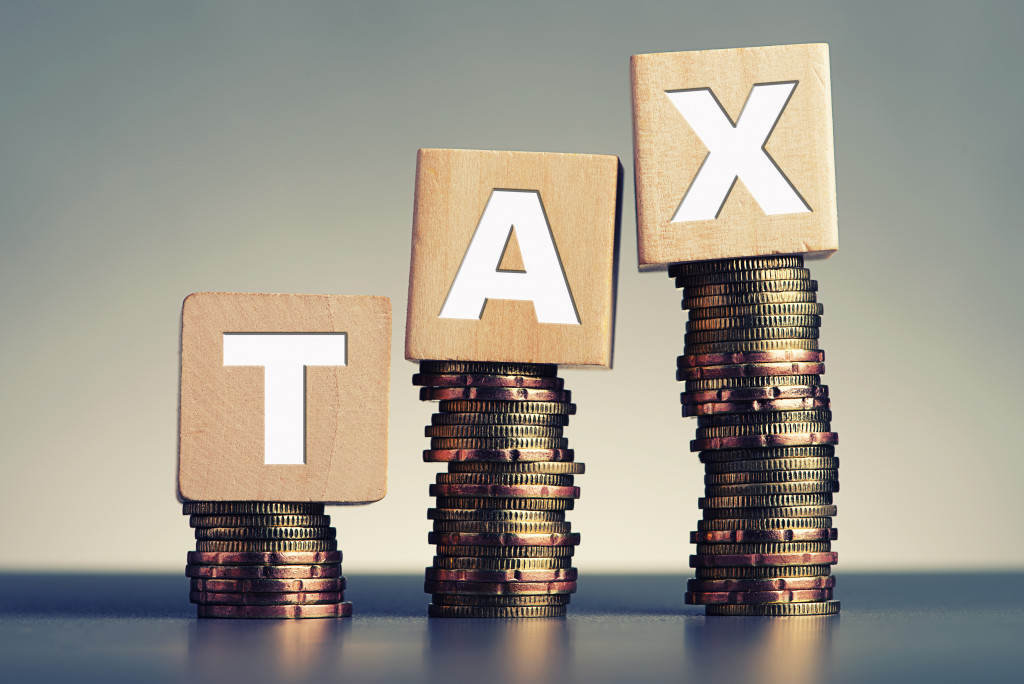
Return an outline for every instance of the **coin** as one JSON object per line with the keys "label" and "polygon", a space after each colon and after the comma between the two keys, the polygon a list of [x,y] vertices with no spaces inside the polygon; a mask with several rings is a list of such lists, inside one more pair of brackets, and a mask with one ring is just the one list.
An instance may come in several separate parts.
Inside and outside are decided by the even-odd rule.
{"label": "coin", "polygon": [[742,507],[728,508],[707,508],[702,511],[704,520],[726,518],[741,518],[745,519],[770,518],[805,518],[834,517],[838,513],[835,505],[809,505],[806,506],[768,507],[746,508]]}
{"label": "coin", "polygon": [[574,475],[545,474],[537,473],[505,473],[499,472],[465,473],[450,472],[448,473],[439,473],[436,477],[437,484],[467,484],[488,485],[492,484],[511,485],[538,485],[561,486],[574,486]]}
{"label": "coin", "polygon": [[810,281],[810,270],[803,268],[779,268],[781,269],[749,270],[738,270],[676,276],[675,281],[677,288],[689,288],[728,283],[762,283],[768,281]]}
{"label": "coin", "polygon": [[831,410],[825,409],[812,409],[801,411],[735,414],[714,415],[699,417],[697,423],[698,427],[707,427],[731,425],[760,425],[772,423],[811,422],[830,422],[832,418]]}
{"label": "coin", "polygon": [[330,515],[204,515],[192,514],[189,521],[191,527],[211,528],[216,527],[330,527]]}
{"label": "coin", "polygon": [[[743,425],[729,425],[706,427],[698,427],[695,432],[697,439],[702,440],[714,438],[736,438],[753,436],[757,437],[777,435],[825,433],[830,429],[830,421],[787,422]],[[705,418],[722,417],[720,416],[707,416]]]}
{"label": "coin", "polygon": [[692,592],[732,592],[797,590],[818,589],[829,589],[835,586],[836,581],[834,576],[813,576],[809,577],[784,577],[769,579],[739,580],[735,579],[707,580],[690,579],[687,584],[687,589]]}
{"label": "coin", "polygon": [[549,461],[570,462],[574,460],[574,451],[570,449],[520,449],[430,449],[423,452],[424,462],[455,462],[459,461],[478,462],[545,462]]}
{"label": "coin", "polygon": [[209,528],[195,528],[195,538],[203,540],[319,540],[334,539],[336,535],[334,527],[209,527]]}
{"label": "coin", "polygon": [[343,577],[331,578],[287,579],[247,579],[195,578],[191,579],[190,586],[193,591],[220,592],[228,593],[235,592],[342,592],[346,587],[346,581]]}
{"label": "coin", "polygon": [[722,616],[768,616],[772,617],[793,616],[812,616],[835,615],[840,612],[840,602],[836,600],[819,602],[750,604],[730,604],[710,605],[705,608],[707,615]]}
{"label": "coin", "polygon": [[806,433],[772,434],[766,434],[695,439],[691,441],[691,451],[738,448],[776,447],[810,445],[833,445],[838,443],[838,434],[833,432],[808,432]]}
{"label": "coin", "polygon": [[576,413],[576,405],[570,402],[548,401],[512,401],[490,400],[454,400],[442,400],[439,404],[439,410],[444,413],[475,413],[473,412],[504,414],[547,414],[572,415]]}
{"label": "coin", "polygon": [[563,427],[569,423],[569,416],[562,414],[519,413],[437,413],[432,416],[432,425],[533,425],[557,427]]}
{"label": "coin", "polygon": [[774,553],[752,554],[710,555],[690,555],[690,567],[744,567],[833,564],[837,562],[838,554],[834,552],[822,552],[818,553]]}
{"label": "coin", "polygon": [[198,617],[213,618],[314,618],[347,617],[352,615],[352,606],[351,601],[331,604],[308,604],[260,606],[252,605],[229,605],[201,604],[197,605]]}
{"label": "coin", "polygon": [[706,592],[685,592],[685,600],[686,604],[732,604],[736,605],[749,604],[784,603],[795,603],[815,601],[824,601],[832,598],[834,591],[830,588],[822,589],[796,589],[745,591]]}
{"label": "coin", "polygon": [[295,503],[272,502],[236,501],[188,501],[183,504],[183,514],[214,515],[322,515],[324,511],[324,503],[301,502]]}
{"label": "coin", "polygon": [[806,398],[792,399],[769,400],[750,402],[712,402],[701,404],[683,404],[683,413],[684,417],[725,414],[732,413],[751,413],[758,412],[810,410],[820,408],[828,408],[830,404],[829,398]]}
{"label": "coin", "polygon": [[337,550],[337,540],[331,539],[327,540],[200,540],[196,542],[196,550],[200,552],[228,553],[233,552],[276,552],[302,551],[311,552]]}
{"label": "coin", "polygon": [[428,617],[468,618],[529,618],[552,617],[565,617],[568,607],[563,605],[549,606],[509,606],[505,607],[463,606],[439,605],[431,603],[428,607]]}
{"label": "coin", "polygon": [[824,385],[817,386],[798,386],[786,387],[782,386],[760,387],[755,387],[694,392],[685,392],[681,394],[681,402],[686,404],[770,400],[802,398],[824,398],[829,396],[828,386]]}
{"label": "coin", "polygon": [[720,306],[691,309],[689,315],[690,321],[718,318],[731,318],[747,316],[775,316],[810,315],[821,316],[824,312],[823,304],[810,302],[800,303],[763,304],[753,304],[734,306]]}
{"label": "coin", "polygon": [[573,560],[571,557],[508,558],[461,556],[434,556],[432,566],[437,569],[452,570],[497,571],[530,572],[543,571],[562,570],[571,568]]}
{"label": "coin", "polygon": [[838,481],[838,469],[824,470],[804,470],[770,469],[772,470],[717,473],[708,473],[704,479],[706,485],[721,485],[767,483],[797,482],[811,480]]}
{"label": "coin", "polygon": [[504,532],[500,533],[472,532],[433,532],[428,534],[428,543],[442,545],[470,545],[512,547],[529,546],[548,547],[578,545],[580,541],[580,535],[576,533],[561,534],[555,533],[520,533]]}
{"label": "coin", "polygon": [[[756,466],[758,462],[766,460],[783,460],[796,462],[804,458],[811,458],[834,457],[835,446],[800,446],[776,448],[740,449],[713,451],[704,452],[698,455],[703,463],[717,463],[727,461],[752,461],[752,465]],[[815,469],[821,466],[811,466],[797,466],[809,469]],[[823,466],[833,468],[839,466]]]}
{"label": "coin", "polygon": [[831,541],[805,541],[803,542],[774,542],[752,543],[696,543],[696,551],[698,555],[736,555],[806,553],[819,553],[831,551]]}
{"label": "coin", "polygon": [[502,485],[498,484],[484,485],[447,485],[435,484],[430,486],[430,495],[441,497],[489,497],[512,498],[563,498],[574,499],[579,497],[579,487],[563,487],[540,485]]}
{"label": "coin", "polygon": [[502,463],[474,461],[465,461],[461,462],[450,462],[448,468],[450,473],[532,473],[578,475],[585,473],[585,464],[576,462],[524,462]]}
{"label": "coin", "polygon": [[[819,327],[761,327],[757,328],[733,328],[721,330],[703,330],[684,333],[684,344],[704,344],[743,341],[757,341],[783,339],[812,339],[817,340],[820,332]],[[430,390],[437,393],[442,390]],[[515,390],[525,392],[530,390]],[[547,390],[533,390],[538,392]]]}
{"label": "coin", "polygon": [[793,542],[827,540],[836,540],[839,534],[835,528],[791,528],[789,529],[744,529],[691,532],[690,537],[691,543],[736,543]]}
{"label": "coin", "polygon": [[425,436],[430,437],[455,438],[478,438],[482,439],[503,438],[556,438],[562,436],[562,428],[558,426],[505,425],[432,425],[424,427]]}
{"label": "coin", "polygon": [[430,445],[432,450],[472,449],[476,450],[536,449],[566,449],[569,441],[565,438],[436,438],[431,439]]}
{"label": "coin", "polygon": [[816,362],[782,362],[714,365],[696,366],[678,369],[677,374],[677,380],[689,380],[716,378],[792,375],[804,375],[821,374],[825,372],[824,363]]}
{"label": "coin", "polygon": [[427,581],[446,582],[490,582],[494,583],[533,582],[546,583],[564,581],[575,581],[578,576],[577,568],[563,568],[547,570],[516,570],[448,569],[428,567],[425,574]]}
{"label": "coin", "polygon": [[452,521],[438,520],[433,523],[433,533],[477,533],[500,534],[571,534],[571,524],[567,522],[530,522],[526,523],[479,521]]}
{"label": "coin", "polygon": [[445,508],[452,509],[515,509],[527,511],[563,511],[574,508],[574,500],[570,498],[513,498],[493,497],[489,498],[481,497],[444,497],[438,496],[435,503],[439,509]]}
{"label": "coin", "polygon": [[699,344],[695,343],[687,343],[685,348],[688,355],[701,355],[719,353],[763,351],[787,349],[816,350],[819,345],[817,337],[812,338],[792,339],[771,339],[737,340]]}
{"label": "coin", "polygon": [[694,310],[722,306],[746,306],[751,305],[774,304],[816,303],[816,291],[787,291],[785,292],[750,292],[720,295],[696,296],[684,296],[681,305],[682,309]]}
{"label": "coin", "polygon": [[548,402],[571,403],[571,392],[567,390],[558,390],[515,388],[483,387],[423,387],[420,391],[420,399],[432,401],[453,400],[527,401],[536,402]]}
{"label": "coin", "polygon": [[831,493],[822,493],[820,494],[792,494],[745,496],[719,496],[699,497],[698,502],[698,507],[704,509],[735,508],[761,508],[815,506],[832,504],[833,497]]}
{"label": "coin", "polygon": [[569,603],[571,594],[528,594],[506,595],[439,593],[431,595],[431,600],[434,605],[501,607],[516,606],[563,606]]}
{"label": "coin", "polygon": [[834,493],[839,491],[839,483],[836,479],[828,480],[823,478],[821,479],[791,482],[755,483],[720,485],[709,485],[705,487],[705,494],[710,497],[749,496],[796,494]]}
{"label": "coin", "polygon": [[470,545],[448,545],[438,544],[435,551],[438,556],[446,556],[489,557],[500,558],[560,558],[573,556],[575,552],[575,545],[555,546],[492,546]]}
{"label": "coin", "polygon": [[702,285],[686,286],[684,296],[688,298],[692,298],[725,295],[772,292],[772,293],[797,291],[804,292],[815,292],[818,288],[817,281],[808,279],[778,279],[773,280],[746,282],[736,282]]}
{"label": "coin", "polygon": [[189,552],[187,558],[188,564],[201,565],[308,565],[332,563],[339,563],[343,560],[341,551],[333,551],[307,552],[298,551],[246,552]]}
{"label": "coin", "polygon": [[[799,375],[753,376],[726,378],[708,378],[685,381],[685,394],[714,390],[727,389],[802,386],[816,386],[821,385],[821,378],[819,374],[805,374]],[[677,380],[680,379],[677,370]]]}
{"label": "coin", "polygon": [[832,527],[832,517],[808,517],[804,518],[723,518],[697,520],[698,535],[714,532],[725,531],[729,532],[741,530],[748,531],[779,531],[794,530],[827,529]]}
{"label": "coin", "polygon": [[698,580],[716,580],[756,580],[782,578],[830,576],[831,572],[831,565],[823,564],[817,565],[766,566],[746,567],[700,567],[693,569]]}
{"label": "coin", "polygon": [[790,268],[799,268],[803,266],[803,255],[773,256],[735,258],[690,262],[673,264],[668,267],[668,276],[675,278],[683,277],[705,273],[716,273],[741,270],[745,271],[767,269]]}
{"label": "coin", "polygon": [[694,319],[687,322],[685,328],[686,332],[748,328],[771,327],[821,327],[821,317],[813,314],[798,314],[796,315],[751,315]]}
{"label": "coin", "polygon": [[576,581],[535,582],[458,582],[426,580],[424,587],[425,593],[438,594],[482,594],[486,595],[559,594],[568,594],[576,592]]}
{"label": "coin", "polygon": [[422,360],[419,364],[421,373],[428,374],[479,374],[514,375],[545,377],[551,377],[557,374],[557,364],[541,364],[506,362],[427,360]]}
{"label": "coin", "polygon": [[556,377],[541,377],[533,376],[470,374],[447,375],[418,373],[413,375],[412,384],[421,386],[436,387],[460,387],[464,386],[481,387],[519,387],[535,389],[550,389],[561,390],[563,386],[563,379]]}
{"label": "coin", "polygon": [[340,603],[344,597],[342,592],[234,592],[230,593],[222,592],[197,591],[192,590],[189,595],[189,600],[194,603],[228,605],[275,605]]}
{"label": "coin", "polygon": [[185,576],[192,578],[229,579],[279,579],[336,578],[341,577],[341,566],[337,563],[331,564],[289,565],[186,565]]}
{"label": "coin", "polygon": [[469,508],[465,509],[441,508],[428,509],[427,518],[438,521],[462,521],[478,523],[506,523],[523,524],[564,523],[565,517],[564,511],[541,511]]}

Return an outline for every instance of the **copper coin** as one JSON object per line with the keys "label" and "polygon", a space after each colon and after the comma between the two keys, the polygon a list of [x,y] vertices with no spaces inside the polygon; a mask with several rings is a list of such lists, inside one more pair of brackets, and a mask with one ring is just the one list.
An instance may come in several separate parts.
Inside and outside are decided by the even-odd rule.
{"label": "copper coin", "polygon": [[687,584],[687,589],[692,592],[732,592],[798,590],[817,589],[830,589],[835,586],[836,580],[834,576],[813,576],[809,577],[784,577],[768,579],[740,580],[727,579],[721,580],[706,580],[690,579]]}
{"label": "copper coin", "polygon": [[547,534],[513,533],[446,533],[430,532],[428,536],[428,543],[443,545],[508,546],[540,546],[551,547],[576,545],[580,543],[580,533],[560,534],[553,533]]}
{"label": "copper coin", "polygon": [[471,569],[447,569],[428,567],[426,571],[426,580],[437,582],[489,583],[544,583],[574,581],[578,578],[577,568],[566,568],[547,570],[493,570]]}
{"label": "copper coin", "polygon": [[701,555],[690,555],[690,567],[744,567],[833,564],[837,562],[838,556],[837,552],[821,552],[817,553],[791,553],[757,554]]}
{"label": "copper coin", "polygon": [[687,342],[684,346],[684,352],[688,355],[699,355],[717,353],[746,352],[791,349],[815,350],[820,347],[818,337],[809,337],[807,338],[770,339],[740,340],[735,340],[720,342],[698,343]]}
{"label": "copper coin", "polygon": [[574,460],[574,451],[570,449],[432,449],[423,451],[423,458],[425,462],[446,462],[469,461],[492,462],[535,462],[558,461],[570,462]]}
{"label": "copper coin", "polygon": [[690,534],[690,543],[746,543],[769,542],[792,542],[830,540],[836,540],[839,536],[836,528],[823,529],[805,528],[798,529],[772,529],[695,531]]}
{"label": "copper coin", "polygon": [[567,486],[574,486],[574,475],[566,475],[535,473],[515,473],[485,472],[469,473],[447,472],[436,475],[436,484],[473,484],[530,485]]}
{"label": "copper coin", "polygon": [[788,566],[723,567],[703,567],[695,568],[694,572],[698,580],[758,580],[799,577],[810,577],[831,576],[831,565],[792,565]]}
{"label": "copper coin", "polygon": [[772,603],[793,603],[813,601],[824,601],[832,598],[834,591],[830,588],[824,589],[797,589],[746,591],[705,592],[685,592],[685,602],[689,604],[749,604]]}
{"label": "copper coin", "polygon": [[712,604],[705,607],[706,616],[756,616],[773,617],[796,616],[814,616],[835,615],[840,612],[840,602],[836,600],[818,602],[782,603],[747,604]]}
{"label": "copper coin", "polygon": [[835,493],[841,490],[838,480],[821,479],[787,482],[754,483],[719,485],[706,485],[704,494],[709,497],[754,496],[761,496],[795,494]]}
{"label": "copper coin", "polygon": [[576,405],[570,402],[539,401],[468,400],[456,399],[454,400],[444,400],[439,403],[439,411],[446,413],[506,413],[513,414],[530,413],[568,415],[576,414]]}
{"label": "copper coin", "polygon": [[767,351],[726,353],[697,355],[682,355],[677,357],[677,369],[696,367],[735,364],[773,363],[798,362],[823,363],[825,359],[824,350],[798,350],[787,349]]}
{"label": "copper coin", "polygon": [[711,519],[732,518],[740,519],[775,518],[801,518],[836,517],[838,508],[834,505],[810,505],[808,506],[770,507],[750,508],[741,507],[727,508],[708,508],[703,510],[703,518],[707,520]]}
{"label": "copper coin", "polygon": [[711,473],[705,475],[704,481],[706,485],[717,486],[743,484],[776,483],[785,483],[815,480],[822,481],[838,481],[838,469],[812,469],[794,470],[786,469],[784,470],[747,471],[741,472]]}
{"label": "copper coin", "polygon": [[827,398],[819,398],[803,397],[805,398],[770,400],[747,402],[713,402],[698,404],[683,404],[682,411],[684,417],[741,413],[776,412],[786,412],[829,408],[831,401]]}
{"label": "copper coin", "polygon": [[825,312],[822,304],[809,302],[799,303],[770,303],[707,307],[690,309],[688,317],[690,321],[718,318],[730,318],[747,316],[794,315],[815,315],[820,316]]}
{"label": "copper coin", "polygon": [[189,521],[191,527],[205,528],[224,527],[330,527],[330,515],[202,515],[192,514]]}
{"label": "copper coin", "polygon": [[832,550],[830,541],[805,541],[801,542],[775,542],[753,543],[696,543],[696,554],[701,556],[708,555],[720,556],[737,555],[807,553],[824,553]]}
{"label": "copper coin", "polygon": [[287,579],[220,579],[192,578],[190,584],[192,590],[202,592],[221,592],[225,593],[258,592],[268,593],[279,592],[342,592],[346,587],[346,581],[344,577],[331,578]]}
{"label": "copper coin", "polygon": [[458,594],[503,595],[530,594],[536,595],[549,594],[567,594],[574,593],[577,587],[575,581],[535,582],[467,582],[426,580],[424,586],[424,592],[434,594]]}
{"label": "copper coin", "polygon": [[206,604],[235,605],[283,605],[329,603],[339,603],[344,599],[343,592],[236,592],[230,593],[220,592],[198,591],[192,590],[190,594],[190,602]]}
{"label": "copper coin", "polygon": [[698,508],[705,509],[738,508],[764,508],[814,506],[819,506],[832,504],[833,496],[830,492],[821,494],[794,494],[772,495],[732,496],[722,496],[702,497],[698,498]]}
{"label": "copper coin", "polygon": [[706,273],[718,273],[732,271],[752,271],[768,269],[791,268],[799,268],[803,266],[803,255],[774,255],[772,256],[733,258],[699,261],[671,264],[667,271],[669,276],[673,278],[683,277]]}
{"label": "copper coin", "polygon": [[567,614],[567,606],[563,605],[549,606],[509,606],[505,607],[495,606],[462,606],[438,605],[431,603],[428,607],[428,616],[440,618],[484,618],[493,619],[563,617]]}
{"label": "copper coin", "polygon": [[558,377],[472,374],[447,375],[418,373],[413,375],[412,382],[413,386],[442,387],[490,387],[513,388],[547,389],[562,390],[564,383],[563,379]]}
{"label": "copper coin", "polygon": [[509,558],[461,556],[434,556],[432,565],[435,569],[452,570],[514,571],[521,572],[564,570],[571,568],[573,560],[571,557]]}
{"label": "copper coin", "polygon": [[440,438],[504,439],[513,438],[555,438],[562,437],[562,426],[510,425],[506,424],[498,425],[429,425],[424,428],[425,437]]}
{"label": "copper coin", "polygon": [[471,361],[449,360],[422,360],[419,365],[421,374],[469,374],[502,375],[545,376],[549,377],[557,375],[557,364],[543,364],[512,362]]}
{"label": "copper coin", "polygon": [[279,579],[336,578],[341,577],[341,564],[289,565],[186,565],[185,576],[192,578],[227,579]]}
{"label": "copper coin", "polygon": [[436,544],[435,553],[440,556],[488,557],[495,558],[565,558],[573,556],[575,552],[575,546],[571,545],[561,546],[492,546],[470,545],[448,545]]}
{"label": "copper coin", "polygon": [[684,389],[686,393],[735,389],[802,386],[817,386],[822,384],[820,375],[791,375],[757,376],[726,378],[710,378],[684,381]]}
{"label": "copper coin", "polygon": [[568,439],[564,438],[436,438],[431,438],[430,444],[431,450],[464,449],[565,449],[568,445]]}
{"label": "copper coin", "polygon": [[740,306],[774,304],[815,303],[817,300],[816,291],[787,291],[785,292],[752,292],[724,295],[688,296],[690,292],[685,292],[681,305],[681,309],[697,309],[724,306]]}
{"label": "copper coin", "polygon": [[436,506],[440,509],[508,509],[530,511],[562,511],[572,509],[574,505],[574,500],[569,498],[507,498],[495,497],[491,498],[483,497],[437,497]]}
{"label": "copper coin", "polygon": [[187,553],[187,563],[195,565],[310,565],[315,564],[338,563],[342,562],[342,553],[336,550],[324,552],[191,552]]}
{"label": "copper coin", "polygon": [[514,606],[518,607],[531,606],[563,606],[569,603],[571,599],[571,594],[526,594],[504,595],[440,593],[431,595],[431,602],[435,605],[458,606],[505,607]]}
{"label": "copper coin", "polygon": [[816,386],[779,386],[740,388],[690,392],[681,393],[681,401],[685,404],[691,404],[715,402],[733,402],[804,398],[820,398],[829,396],[828,385]]}
{"label": "copper coin", "polygon": [[810,445],[833,445],[838,444],[838,434],[834,432],[813,432],[805,433],[765,434],[728,437],[717,437],[692,440],[690,444],[691,451],[738,448],[776,447]]}
{"label": "copper coin", "polygon": [[758,425],[765,425],[777,423],[826,423],[832,421],[832,412],[828,409],[812,409],[808,410],[780,412],[739,413],[703,416],[697,419],[698,428],[745,425],[749,426]]}
{"label": "copper coin", "polygon": [[336,532],[334,527],[209,527],[207,528],[195,528],[195,539],[230,540],[323,540],[336,538]]}
{"label": "copper coin", "polygon": [[500,509],[479,509],[473,508],[463,509],[441,508],[432,508],[427,510],[427,518],[436,521],[458,521],[479,524],[499,524],[503,523],[526,524],[549,524],[554,523],[565,524],[565,512],[557,510],[547,511],[514,510]]}
{"label": "copper coin", "polygon": [[742,530],[755,531],[775,530],[832,529],[832,517],[808,517],[806,518],[721,518],[701,520],[697,521],[698,533]]}
{"label": "copper coin", "polygon": [[777,362],[772,363],[738,364],[697,366],[677,369],[677,380],[692,380],[704,378],[747,377],[758,376],[799,375],[822,374],[826,371],[824,363],[814,362]]}
{"label": "copper coin", "polygon": [[447,497],[487,497],[510,498],[563,498],[574,499],[579,498],[581,488],[573,486],[519,485],[447,485],[435,484],[430,486],[429,490],[430,496]]}
{"label": "copper coin", "polygon": [[425,387],[420,389],[420,399],[426,401],[459,400],[484,400],[517,401],[550,402],[571,403],[571,392],[567,390],[558,390],[515,388],[477,387],[451,387],[439,388]]}
{"label": "copper coin", "polygon": [[188,515],[277,515],[286,514],[309,515],[322,515],[324,511],[324,503],[300,502],[269,502],[247,501],[188,501],[183,504],[183,514]]}
{"label": "copper coin", "polygon": [[564,414],[532,413],[494,413],[468,412],[466,413],[436,413],[432,415],[431,421],[432,425],[529,425],[559,427],[565,427],[569,422],[569,416]]}
{"label": "copper coin", "polygon": [[197,608],[199,618],[261,618],[265,619],[280,618],[322,618],[347,617],[352,615],[352,602],[342,602],[331,604],[317,604],[271,605],[267,606],[245,605],[199,604]]}
{"label": "copper coin", "polygon": [[261,553],[276,552],[324,552],[337,550],[337,539],[323,539],[321,540],[196,540],[196,551],[201,552],[228,553],[251,552]]}
{"label": "copper coin", "polygon": [[449,463],[448,473],[529,473],[567,475],[576,475],[585,473],[585,464],[578,462],[518,462],[514,463],[498,462],[464,461]]}

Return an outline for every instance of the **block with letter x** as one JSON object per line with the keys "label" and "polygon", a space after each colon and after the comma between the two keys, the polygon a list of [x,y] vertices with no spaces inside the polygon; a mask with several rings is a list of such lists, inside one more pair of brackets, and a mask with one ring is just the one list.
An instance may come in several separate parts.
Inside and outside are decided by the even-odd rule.
{"label": "block with letter x", "polygon": [[838,242],[828,45],[811,44],[636,55],[631,59],[639,257],[641,268],[688,261],[781,254],[831,255],[838,247]]}
{"label": "block with letter x", "polygon": [[186,500],[225,501],[306,501],[330,503],[367,503],[383,498],[386,488],[391,306],[387,297],[273,294],[195,293],[184,300],[182,316],[179,455],[179,494]]}
{"label": "block with letter x", "polygon": [[406,357],[411,360],[431,359],[520,362],[609,367],[611,362],[616,235],[620,170],[617,156],[604,155],[425,149],[418,153],[406,346]]}

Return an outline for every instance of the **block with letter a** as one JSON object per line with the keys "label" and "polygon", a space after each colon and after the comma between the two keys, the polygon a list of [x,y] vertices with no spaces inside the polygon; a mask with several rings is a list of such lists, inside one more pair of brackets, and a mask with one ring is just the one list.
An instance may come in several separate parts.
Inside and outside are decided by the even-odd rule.
{"label": "block with letter a", "polygon": [[615,255],[620,167],[616,156],[602,155],[423,149],[418,153],[406,346],[406,357],[411,360],[433,359],[519,362],[608,367],[611,363]]}
{"label": "block with letter a", "polygon": [[838,249],[838,240],[828,47],[825,43],[685,52],[634,55],[631,61],[639,259],[641,268],[690,261],[783,254],[828,256]]}
{"label": "block with letter a", "polygon": [[179,494],[186,500],[221,501],[305,501],[331,503],[366,503],[383,498],[386,487],[391,305],[387,297],[271,294],[195,293],[184,300],[182,316],[179,455]]}

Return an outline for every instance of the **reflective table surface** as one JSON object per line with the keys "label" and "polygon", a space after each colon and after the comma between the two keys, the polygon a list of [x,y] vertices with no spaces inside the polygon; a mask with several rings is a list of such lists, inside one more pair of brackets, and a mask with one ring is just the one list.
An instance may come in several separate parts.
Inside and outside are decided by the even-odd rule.
{"label": "reflective table surface", "polygon": [[167,575],[78,575],[0,574],[0,681],[278,682],[297,681],[392,682],[742,682],[939,682],[1020,681],[1024,658],[1024,573],[962,574],[860,574],[838,570],[837,596],[843,603],[841,616],[818,618],[708,618],[699,607],[682,605],[686,575],[582,575],[567,618],[519,621],[426,619],[422,576],[350,576],[346,596],[355,603],[356,617],[338,620],[198,620],[188,600],[188,579]]}

